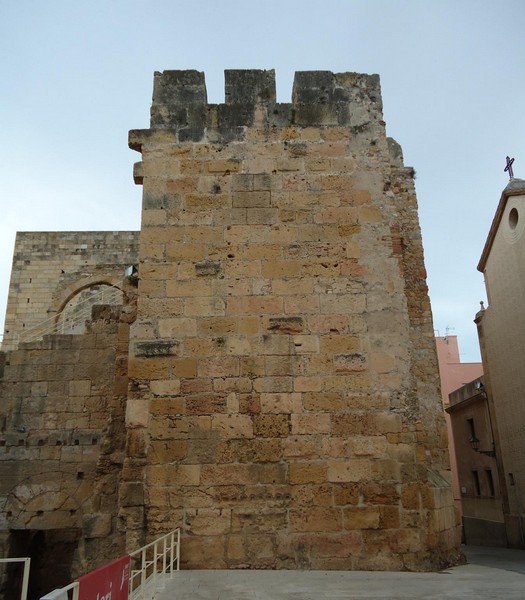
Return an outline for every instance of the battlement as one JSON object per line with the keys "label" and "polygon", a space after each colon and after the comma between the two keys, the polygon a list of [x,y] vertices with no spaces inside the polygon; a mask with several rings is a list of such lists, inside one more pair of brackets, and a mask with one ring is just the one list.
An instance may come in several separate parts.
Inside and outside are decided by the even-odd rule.
{"label": "battlement", "polygon": [[264,128],[294,126],[348,126],[358,132],[366,130],[374,124],[382,125],[382,105],[379,76],[354,73],[333,73],[329,71],[304,71],[295,73],[291,103],[276,103],[275,70],[225,70],[225,102],[221,104],[208,104],[204,73],[193,70],[155,72],[150,126],[152,130],[163,129],[176,130],[178,141],[199,141],[206,138],[212,141],[230,141],[243,138],[245,128],[256,125]]}

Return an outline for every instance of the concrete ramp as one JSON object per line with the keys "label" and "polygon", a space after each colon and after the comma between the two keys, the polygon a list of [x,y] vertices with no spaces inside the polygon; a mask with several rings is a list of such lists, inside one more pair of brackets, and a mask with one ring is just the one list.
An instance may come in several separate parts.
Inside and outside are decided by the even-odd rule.
{"label": "concrete ramp", "polygon": [[429,573],[341,571],[203,570],[180,571],[159,595],[158,600],[345,600],[351,599],[382,600],[407,600],[482,599],[504,598],[508,600],[523,600],[525,592],[525,551],[496,548],[481,548],[472,547],[466,549],[468,564],[439,572]]}

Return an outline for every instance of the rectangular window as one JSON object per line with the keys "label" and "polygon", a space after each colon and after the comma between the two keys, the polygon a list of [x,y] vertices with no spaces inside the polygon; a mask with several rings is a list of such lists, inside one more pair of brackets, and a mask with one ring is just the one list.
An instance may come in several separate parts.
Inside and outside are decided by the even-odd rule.
{"label": "rectangular window", "polygon": [[473,478],[474,482],[475,495],[480,497],[481,493],[480,482],[479,475],[477,471],[472,471]]}
{"label": "rectangular window", "polygon": [[495,496],[495,491],[493,478],[492,473],[493,472],[489,469],[485,470],[486,476],[489,493],[490,496],[493,497]]}
{"label": "rectangular window", "polygon": [[474,439],[477,437],[476,435],[474,423],[474,419],[472,418],[467,418],[467,421],[469,429],[470,439]]}

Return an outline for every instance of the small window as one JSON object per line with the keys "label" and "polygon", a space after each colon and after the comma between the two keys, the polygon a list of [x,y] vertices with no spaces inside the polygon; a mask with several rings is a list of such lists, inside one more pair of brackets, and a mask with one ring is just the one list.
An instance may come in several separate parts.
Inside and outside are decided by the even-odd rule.
{"label": "small window", "polygon": [[515,485],[515,481],[514,478],[513,473],[509,473],[508,475],[509,479],[509,482],[511,486],[513,486]]}
{"label": "small window", "polygon": [[516,208],[514,207],[510,210],[508,218],[509,226],[512,230],[515,230],[518,224],[519,220],[519,214]]}
{"label": "small window", "polygon": [[472,418],[467,418],[467,420],[469,431],[470,439],[477,439],[474,423],[474,419]]}
{"label": "small window", "polygon": [[493,478],[492,471],[488,469],[485,471],[486,475],[487,484],[490,496],[493,497],[495,496],[495,491]]}
{"label": "small window", "polygon": [[476,471],[472,471],[473,478],[474,482],[475,495],[480,497],[481,493],[481,489],[480,484],[479,473]]}

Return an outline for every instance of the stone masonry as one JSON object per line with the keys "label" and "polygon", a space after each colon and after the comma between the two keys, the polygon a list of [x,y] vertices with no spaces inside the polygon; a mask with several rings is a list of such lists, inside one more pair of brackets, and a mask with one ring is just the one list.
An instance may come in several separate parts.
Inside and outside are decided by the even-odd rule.
{"label": "stone masonry", "polygon": [[120,491],[120,515],[129,549],[175,527],[183,527],[182,562],[186,568],[277,568],[426,570],[458,561],[458,529],[450,486],[446,430],[440,402],[438,373],[412,169],[404,167],[400,146],[385,135],[379,77],[352,73],[296,72],[291,104],[276,103],[274,71],[226,71],[225,104],[208,105],[203,74],[196,71],[167,71],[155,74],[150,129],[130,131],[129,146],[143,154],[135,168],[135,182],[144,185],[137,318],[130,331],[129,388],[126,417],[127,449]]}
{"label": "stone masonry", "polygon": [[[30,598],[38,598],[55,587],[69,583],[72,578],[111,560],[123,552],[124,536],[118,525],[118,497],[125,446],[125,414],[128,386],[127,378],[129,323],[135,318],[136,290],[134,279],[123,276],[126,267],[137,262],[139,232],[29,232],[17,233],[4,338],[0,355],[0,556],[31,556]],[[78,308],[80,298],[87,307],[85,321],[80,331],[60,326],[68,334],[50,334],[52,326],[59,325],[72,305]],[[12,599],[16,572],[0,570],[0,598]],[[119,306],[97,306],[101,287],[115,292]],[[44,322],[45,328],[34,327]],[[28,334],[34,339],[25,341]]]}
{"label": "stone masonry", "polygon": [[83,289],[87,289],[94,284],[118,285],[122,282],[124,267],[137,262],[139,232],[101,232],[18,232],[16,237],[2,350],[16,349],[18,339],[23,339],[26,333],[59,315],[68,301]]}
{"label": "stone masonry", "polygon": [[[124,457],[125,441],[124,417],[128,384],[127,375],[127,353],[130,321],[134,318],[133,288],[127,290],[125,306],[98,306],[93,308],[93,317],[84,335],[50,335],[42,340],[23,344],[16,350],[0,355],[6,361],[0,370],[0,395],[2,399],[0,419],[0,548],[2,556],[32,556],[32,576],[29,596],[37,598],[54,588],[67,584],[72,578],[111,560],[122,553],[124,541],[117,528],[119,480]],[[13,598],[12,581],[0,578],[0,598]],[[41,537],[43,546],[35,546]],[[39,582],[33,577],[40,572]]]}

